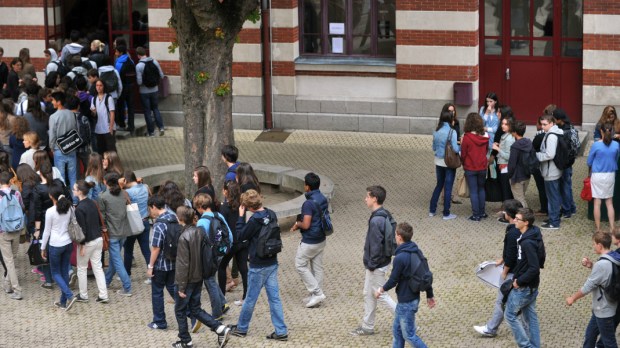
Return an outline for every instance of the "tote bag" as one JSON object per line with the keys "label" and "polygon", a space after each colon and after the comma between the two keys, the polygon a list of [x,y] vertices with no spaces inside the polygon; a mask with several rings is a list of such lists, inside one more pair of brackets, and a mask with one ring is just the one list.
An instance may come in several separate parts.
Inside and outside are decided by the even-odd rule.
{"label": "tote bag", "polygon": [[451,143],[451,136],[453,131],[454,130],[450,129],[446,143],[445,148],[445,150],[444,161],[447,167],[450,168],[455,169],[460,167],[461,165],[461,159],[458,153],[453,150]]}
{"label": "tote bag", "polygon": [[457,192],[459,197],[464,198],[469,198],[470,196],[469,188],[467,182],[465,175],[458,177],[457,188]]}
{"label": "tote bag", "polygon": [[127,218],[129,222],[131,233],[131,235],[138,235],[144,231],[144,225],[137,203],[129,203],[126,206]]}

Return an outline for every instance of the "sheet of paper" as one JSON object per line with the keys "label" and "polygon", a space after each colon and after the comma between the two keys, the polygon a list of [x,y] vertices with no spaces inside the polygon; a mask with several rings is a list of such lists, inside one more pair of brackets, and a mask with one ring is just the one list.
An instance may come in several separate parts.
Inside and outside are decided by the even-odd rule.
{"label": "sheet of paper", "polygon": [[344,23],[329,23],[329,34],[332,35],[344,35],[345,33],[345,27]]}
{"label": "sheet of paper", "polygon": [[343,38],[338,37],[334,37],[333,39],[332,37],[332,53],[343,53]]}
{"label": "sheet of paper", "polygon": [[494,261],[486,261],[478,265],[475,271],[476,276],[486,285],[495,288],[499,288],[501,284],[500,280],[501,274],[503,270],[503,266],[496,267]]}

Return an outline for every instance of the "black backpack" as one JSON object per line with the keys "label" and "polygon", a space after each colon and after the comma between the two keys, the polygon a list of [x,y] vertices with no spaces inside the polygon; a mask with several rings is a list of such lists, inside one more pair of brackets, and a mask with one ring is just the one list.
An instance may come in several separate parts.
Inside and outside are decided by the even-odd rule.
{"label": "black backpack", "polygon": [[166,224],[166,230],[164,238],[164,244],[162,250],[163,254],[165,258],[171,261],[176,261],[177,252],[178,240],[181,234],[182,230],[181,226],[177,220],[173,221],[166,220],[166,219],[159,218],[155,221]]}
{"label": "black backpack", "polygon": [[282,251],[281,231],[277,221],[277,217],[273,211],[266,209],[268,214],[267,216],[261,219],[252,217],[261,227],[257,240],[256,253],[258,258],[271,258]]}
{"label": "black backpack", "polygon": [[385,217],[384,233],[383,256],[387,257],[391,257],[395,255],[397,245],[395,239],[395,232],[397,223],[388,210],[382,209],[373,214],[371,217],[376,216]]}
{"label": "black backpack", "polygon": [[[555,135],[557,138],[557,144],[555,157],[553,159],[554,164],[559,170],[563,170],[569,168],[574,163],[575,159],[575,155],[574,153],[571,159],[571,155],[570,134],[567,140],[566,135],[560,136],[555,133],[551,133],[548,135]],[[545,141],[545,147],[546,145],[546,139]]]}
{"label": "black backpack", "polygon": [[599,287],[600,291],[604,291],[608,298],[614,302],[618,302],[620,299],[620,266],[619,266],[607,258],[602,257],[598,260],[605,260],[609,261],[612,265],[612,271],[611,278],[609,284],[605,287]]}
{"label": "black backpack", "polygon": [[111,70],[112,71],[101,72],[100,74],[100,78],[101,80],[104,84],[104,89],[105,93],[110,93],[115,92],[118,90],[119,84],[118,78],[115,71]]}
{"label": "black backpack", "polygon": [[214,216],[203,216],[199,219],[206,219],[210,221],[209,226],[209,230],[207,234],[210,240],[214,247],[215,254],[219,257],[226,255],[230,251],[232,244],[232,234],[226,223],[219,213],[214,213]]}
{"label": "black backpack", "polygon": [[76,125],[79,136],[83,140],[84,144],[83,146],[85,147],[89,145],[91,141],[91,132],[90,123],[88,117],[81,112],[77,112],[79,113],[74,113],[76,120]]}
{"label": "black backpack", "polygon": [[202,239],[201,246],[201,259],[202,271],[203,279],[207,279],[215,275],[219,267],[219,261],[220,259],[214,249],[214,245],[211,241],[209,237],[205,234]]}
{"label": "black backpack", "polygon": [[143,85],[150,88],[154,87],[158,85],[161,79],[159,70],[155,64],[153,60],[148,60],[150,61],[143,62],[144,66],[142,79]]}
{"label": "black backpack", "polygon": [[67,75],[71,70],[68,66],[64,64],[60,61],[53,61],[51,62],[57,65],[57,69],[56,70],[61,77],[63,77]]}
{"label": "black backpack", "polygon": [[540,167],[540,163],[536,155],[536,151],[532,148],[533,149],[529,152],[525,152],[523,153],[521,158],[523,162],[522,165],[524,166],[526,175],[533,175]]}
{"label": "black backpack", "polygon": [[135,63],[129,58],[122,64],[119,74],[124,85],[127,84],[133,83],[135,81],[136,77]]}
{"label": "black backpack", "polygon": [[429,268],[427,259],[419,249],[418,251],[411,253],[410,252],[411,262],[410,266],[411,274],[409,277],[404,277],[407,279],[410,290],[416,293],[428,290],[432,288],[433,275]]}
{"label": "black backpack", "polygon": [[539,262],[539,265],[540,269],[544,269],[544,265],[546,260],[546,251],[545,247],[544,242],[542,239],[542,235],[541,234],[541,238],[538,242],[537,249],[537,254]]}

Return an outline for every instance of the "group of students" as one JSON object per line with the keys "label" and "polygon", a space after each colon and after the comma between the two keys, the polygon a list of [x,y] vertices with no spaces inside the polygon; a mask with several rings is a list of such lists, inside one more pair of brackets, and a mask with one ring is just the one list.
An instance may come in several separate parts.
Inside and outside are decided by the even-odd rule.
{"label": "group of students", "polygon": [[[567,219],[576,213],[576,205],[573,198],[572,177],[574,161],[581,145],[577,131],[564,111],[552,103],[544,109],[543,114],[538,120],[537,133],[533,139],[525,138],[526,124],[516,119],[510,106],[498,106],[497,96],[490,92],[486,97],[486,105],[481,108],[479,113],[471,113],[467,115],[462,135],[453,104],[446,104],[440,116],[437,128],[433,135],[433,147],[437,181],[430,203],[429,216],[435,215],[439,198],[443,189],[447,193],[444,198],[443,219],[448,220],[456,218],[450,211],[451,195],[457,167],[448,167],[445,161],[447,143],[460,156],[472,209],[470,221],[478,222],[488,217],[486,206],[487,201],[502,202],[508,199],[517,199],[525,207],[529,207],[525,197],[531,176],[535,178],[541,208],[534,213],[538,216],[548,216],[540,228],[554,230],[559,229],[561,218]],[[504,217],[500,215],[498,221],[508,223]],[[611,196],[601,197],[597,194],[596,198],[607,198]],[[600,169],[597,165],[594,172]],[[612,165],[603,169],[611,169]]]}

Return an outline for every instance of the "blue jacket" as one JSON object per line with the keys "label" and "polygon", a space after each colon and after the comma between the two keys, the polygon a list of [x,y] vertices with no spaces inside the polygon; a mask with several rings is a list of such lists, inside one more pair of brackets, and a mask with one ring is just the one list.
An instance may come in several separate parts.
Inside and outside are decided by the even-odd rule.
{"label": "blue jacket", "polygon": [[441,128],[433,133],[433,141],[432,148],[434,152],[435,157],[444,159],[445,155],[445,148],[450,130],[452,130],[451,144],[454,151],[458,153],[460,151],[460,147],[457,142],[457,132],[453,130],[447,122],[444,122]]}
{"label": "blue jacket", "polygon": [[496,112],[492,113],[485,119],[485,106],[480,108],[479,114],[483,120],[484,124],[485,131],[489,134],[489,141],[490,145],[489,148],[491,148],[494,141],[495,133],[497,132],[500,122]]}
{"label": "blue jacket", "polygon": [[249,254],[249,268],[262,268],[274,265],[278,263],[277,258],[277,254],[269,258],[258,258],[256,251],[258,240],[258,236],[262,226],[259,221],[269,216],[269,211],[266,207],[264,210],[255,212],[250,218],[246,224],[245,217],[239,217],[236,226],[237,236],[238,240],[249,240],[248,252]]}
{"label": "blue jacket", "polygon": [[236,170],[239,165],[239,162],[237,162],[235,163],[227,169],[227,171],[225,175],[225,182],[228,181],[235,181],[236,179]]}
{"label": "blue jacket", "polygon": [[[302,237],[302,242],[306,244],[317,244],[323,242],[326,238],[325,234],[322,229],[321,220],[321,215],[323,211],[328,209],[328,203],[326,198],[319,189],[304,193],[307,199],[302,206],[302,215],[308,215],[303,213],[305,212],[312,211],[312,218],[310,227],[306,230],[300,230]],[[321,211],[317,211],[314,201],[319,204]]]}
{"label": "blue jacket", "polygon": [[587,161],[587,165],[592,168],[592,173],[614,173],[618,168],[617,162],[619,157],[620,149],[620,144],[615,141],[611,141],[610,145],[606,146],[603,141],[595,141],[592,145]]}
{"label": "blue jacket", "polygon": [[[387,292],[395,286],[396,286],[397,299],[399,303],[406,303],[420,299],[420,293],[411,291],[408,282],[408,278],[412,275],[413,271],[411,268],[411,253],[418,252],[423,253],[419,249],[416,243],[410,241],[401,244],[396,249],[392,267],[392,271],[389,278],[382,288]],[[432,288],[426,291],[426,297],[429,299],[434,297],[433,291]]]}

